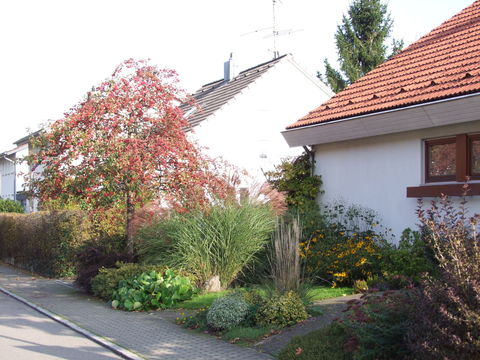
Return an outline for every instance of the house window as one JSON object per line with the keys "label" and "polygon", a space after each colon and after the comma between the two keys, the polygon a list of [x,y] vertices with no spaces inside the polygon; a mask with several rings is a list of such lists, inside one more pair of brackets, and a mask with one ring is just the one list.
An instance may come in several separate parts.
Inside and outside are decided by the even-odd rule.
{"label": "house window", "polygon": [[480,178],[480,135],[475,135],[477,136],[471,136],[469,139],[469,174],[474,178]]}
{"label": "house window", "polygon": [[480,179],[480,135],[470,135],[463,134],[453,137],[425,141],[425,183],[438,182],[465,182],[467,178],[476,179]]}
{"label": "house window", "polygon": [[456,138],[450,138],[446,139],[442,139],[427,141],[425,142],[426,152],[425,160],[426,166],[426,182],[451,181],[455,181],[456,177]]}
{"label": "house window", "polygon": [[[425,184],[419,186],[407,187],[407,197],[415,198],[426,197],[435,197],[443,195],[453,196],[476,195],[480,195],[480,182],[470,182],[466,190],[464,184],[468,179],[473,180],[480,180],[480,134],[461,134],[454,137],[430,140],[425,141]],[[442,184],[439,182],[447,182]]]}

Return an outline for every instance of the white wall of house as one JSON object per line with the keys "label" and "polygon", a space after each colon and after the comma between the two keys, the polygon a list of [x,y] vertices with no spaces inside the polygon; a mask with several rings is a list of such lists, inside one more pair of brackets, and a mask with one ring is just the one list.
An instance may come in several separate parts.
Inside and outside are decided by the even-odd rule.
{"label": "white wall of house", "polygon": [[305,74],[296,64],[285,58],[268,71],[224,106],[194,129],[194,137],[200,145],[208,148],[207,153],[214,157],[221,156],[230,163],[248,171],[258,182],[266,181],[262,171],[269,171],[285,157],[301,154],[302,148],[289,148],[281,134],[282,130],[294,119],[302,117],[311,109],[331,96],[329,90],[321,83]]}
{"label": "white wall of house", "polygon": [[[28,174],[29,170],[28,164],[25,162],[17,162],[29,153],[29,144],[23,144],[5,154],[9,160],[5,159],[5,156],[0,158],[0,198],[20,201],[18,196],[18,192],[26,190],[25,185],[25,174]],[[38,206],[38,202],[36,199],[30,200],[27,199],[23,204],[26,212],[32,212],[37,210]],[[16,192],[18,197],[14,196]]]}
{"label": "white wall of house", "polygon": [[[417,199],[406,197],[406,188],[412,186],[418,186],[424,183],[424,169],[423,165],[424,149],[423,140],[433,138],[466,133],[478,133],[480,129],[480,120],[473,122],[386,135],[319,145],[315,145],[316,173],[322,176],[324,194],[319,197],[319,202],[323,204],[338,201],[343,201],[350,204],[355,204],[375,210],[379,215],[383,226],[391,228],[397,242],[402,231],[407,227],[415,228],[418,223],[415,211],[417,206]],[[480,196],[468,197],[468,207],[472,213],[480,213]],[[425,203],[432,199],[425,198]]]}
{"label": "white wall of house", "polygon": [[16,174],[14,160],[15,159],[14,154],[7,156],[7,158],[0,158],[0,197],[4,199],[8,199],[13,200],[15,192],[15,182]]}

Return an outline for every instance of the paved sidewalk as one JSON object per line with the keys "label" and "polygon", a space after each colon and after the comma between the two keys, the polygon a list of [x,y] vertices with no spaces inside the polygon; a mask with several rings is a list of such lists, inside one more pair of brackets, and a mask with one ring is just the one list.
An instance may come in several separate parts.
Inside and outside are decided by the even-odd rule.
{"label": "paved sidewalk", "polygon": [[0,264],[0,286],[34,303],[75,323],[80,326],[121,346],[131,350],[148,359],[175,360],[259,360],[272,359],[269,355],[260,353],[250,348],[244,348],[221,341],[207,335],[198,334],[181,328],[168,320],[169,315],[161,312],[125,312],[111,309],[108,305],[56,280],[32,277],[6,265]]}
{"label": "paved sidewalk", "polygon": [[41,314],[24,304],[7,295],[0,293],[0,359],[17,359],[56,360],[66,359],[71,360],[108,360],[121,359],[117,355],[72,330]]}

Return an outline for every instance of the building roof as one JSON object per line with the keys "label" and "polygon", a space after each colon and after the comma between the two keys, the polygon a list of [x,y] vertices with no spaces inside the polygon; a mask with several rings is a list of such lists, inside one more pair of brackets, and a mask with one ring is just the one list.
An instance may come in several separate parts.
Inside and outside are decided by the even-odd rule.
{"label": "building roof", "polygon": [[26,143],[30,141],[30,139],[37,136],[42,132],[43,132],[43,129],[41,129],[29,134],[14,142],[15,145],[19,146]]}
{"label": "building roof", "polygon": [[183,110],[186,115],[187,119],[192,127],[196,126],[215,112],[271,68],[287,55],[283,56],[247,69],[241,72],[230,81],[225,81],[224,78],[204,85],[192,95],[196,102],[199,108],[190,112],[191,107],[183,107]]}
{"label": "building roof", "polygon": [[290,129],[317,124],[395,109],[480,92],[480,0],[477,0],[471,5],[427,34],[392,58],[368,73],[350,86],[287,128]]}

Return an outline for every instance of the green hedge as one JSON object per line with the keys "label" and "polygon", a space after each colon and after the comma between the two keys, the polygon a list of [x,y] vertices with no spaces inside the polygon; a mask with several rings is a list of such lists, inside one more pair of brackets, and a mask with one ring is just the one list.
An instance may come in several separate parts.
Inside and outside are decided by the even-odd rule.
{"label": "green hedge", "polygon": [[13,265],[50,277],[59,277],[73,275],[75,270],[74,261],[74,255],[79,246],[88,240],[91,233],[89,229],[89,223],[85,215],[78,211],[57,211],[53,212],[39,212],[28,214],[20,214],[0,213],[0,259]]}
{"label": "green hedge", "polygon": [[24,210],[22,206],[19,202],[13,200],[0,198],[0,213],[24,213]]}

